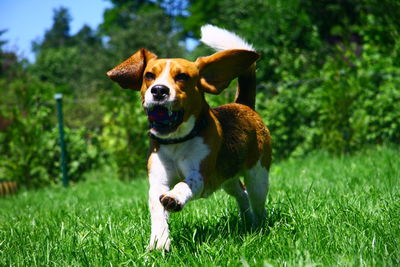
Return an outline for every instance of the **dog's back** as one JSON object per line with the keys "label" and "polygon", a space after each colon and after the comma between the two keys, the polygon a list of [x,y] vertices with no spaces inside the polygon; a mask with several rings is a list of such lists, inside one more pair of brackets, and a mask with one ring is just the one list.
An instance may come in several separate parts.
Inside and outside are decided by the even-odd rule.
{"label": "dog's back", "polygon": [[212,109],[220,124],[223,132],[223,137],[224,141],[220,151],[219,162],[217,163],[219,170],[229,177],[233,177],[243,170],[248,169],[253,166],[260,160],[260,164],[268,169],[271,163],[271,139],[269,131],[264,125],[260,116],[249,107],[241,104],[232,103],[217,107]]}

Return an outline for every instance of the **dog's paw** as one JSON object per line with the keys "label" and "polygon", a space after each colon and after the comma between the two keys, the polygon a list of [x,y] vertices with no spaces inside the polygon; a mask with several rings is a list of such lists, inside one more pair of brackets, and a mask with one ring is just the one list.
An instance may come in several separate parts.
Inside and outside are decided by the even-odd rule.
{"label": "dog's paw", "polygon": [[164,208],[169,211],[176,212],[182,210],[183,206],[183,205],[179,200],[174,197],[164,194],[160,196],[160,201]]}
{"label": "dog's paw", "polygon": [[261,228],[266,224],[266,220],[267,218],[265,209],[264,209],[262,214],[261,214],[257,216],[255,214],[253,221],[252,230],[257,230]]}
{"label": "dog's paw", "polygon": [[147,251],[159,250],[161,251],[170,252],[170,240],[168,237],[167,239],[161,240],[154,240],[154,239],[150,241],[150,243],[147,247]]}

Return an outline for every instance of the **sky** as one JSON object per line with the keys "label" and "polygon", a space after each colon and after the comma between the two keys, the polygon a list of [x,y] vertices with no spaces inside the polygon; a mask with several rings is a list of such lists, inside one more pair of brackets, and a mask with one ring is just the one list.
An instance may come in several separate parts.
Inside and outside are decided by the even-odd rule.
{"label": "sky", "polygon": [[72,34],[76,33],[85,23],[95,29],[102,21],[103,12],[106,8],[111,7],[111,2],[104,0],[0,0],[0,30],[8,30],[1,36],[1,40],[7,40],[8,44],[5,46],[6,50],[10,50],[15,52],[19,55],[33,61],[34,56],[31,50],[31,42],[43,38],[45,31],[52,27],[53,9],[58,8],[62,6],[68,8],[72,19],[70,26]]}

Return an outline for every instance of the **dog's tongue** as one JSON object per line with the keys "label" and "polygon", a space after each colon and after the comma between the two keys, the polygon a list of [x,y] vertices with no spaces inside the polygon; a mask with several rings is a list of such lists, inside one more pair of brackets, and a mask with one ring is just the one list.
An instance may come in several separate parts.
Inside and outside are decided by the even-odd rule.
{"label": "dog's tongue", "polygon": [[160,106],[159,106],[147,111],[148,120],[151,122],[154,122],[158,124],[168,124],[174,116],[175,115],[177,114],[173,113],[170,116],[167,108]]}
{"label": "dog's tongue", "polygon": [[149,123],[149,127],[159,133],[165,134],[175,130],[183,120],[183,111],[169,111],[166,107],[162,106],[154,106],[147,110],[147,114]]}

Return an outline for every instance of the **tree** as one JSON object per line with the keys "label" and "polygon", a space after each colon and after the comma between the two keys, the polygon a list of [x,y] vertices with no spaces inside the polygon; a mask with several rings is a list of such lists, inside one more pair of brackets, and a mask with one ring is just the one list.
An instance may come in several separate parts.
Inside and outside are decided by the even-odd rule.
{"label": "tree", "polygon": [[68,9],[64,7],[61,7],[52,11],[54,12],[53,19],[53,24],[50,30],[46,31],[44,38],[42,42],[33,42],[33,50],[37,53],[44,49],[51,48],[57,48],[71,45],[70,27],[71,17]]}
{"label": "tree", "polygon": [[142,0],[109,0],[113,3],[113,7],[105,10],[103,17],[103,22],[99,27],[102,34],[109,35],[115,30],[123,29],[127,29],[129,24],[135,18],[139,12],[149,12],[155,8],[159,7],[158,1]]}
{"label": "tree", "polygon": [[73,37],[72,35],[73,42],[75,45],[82,46],[95,46],[102,45],[100,36],[97,33],[97,32],[87,25],[84,25]]}
{"label": "tree", "polygon": [[137,50],[144,47],[152,51],[161,57],[176,57],[183,56],[184,52],[184,48],[180,44],[181,37],[179,32],[174,32],[171,18],[164,13],[160,8],[151,12],[139,13],[127,24],[128,28],[120,28],[109,35],[108,47],[114,58],[118,58],[118,60],[123,60],[132,54]]}
{"label": "tree", "polygon": [[[0,78],[4,78],[8,81],[10,81],[15,78],[21,73],[19,72],[23,72],[27,61],[23,59],[19,59],[17,54],[13,51],[6,51],[6,49],[4,49],[4,45],[8,43],[8,42],[9,41],[0,39],[0,74]],[[0,30],[0,38],[4,33],[8,30]],[[0,87],[0,91],[1,90],[5,89]]]}

